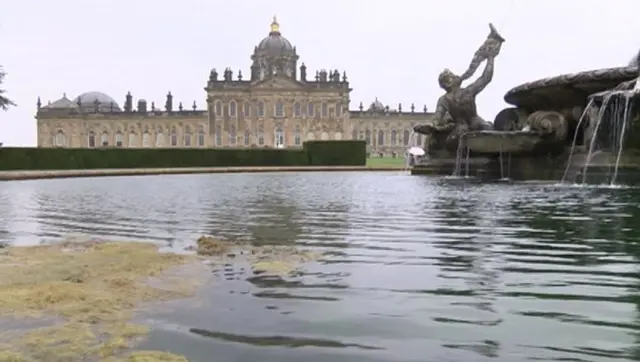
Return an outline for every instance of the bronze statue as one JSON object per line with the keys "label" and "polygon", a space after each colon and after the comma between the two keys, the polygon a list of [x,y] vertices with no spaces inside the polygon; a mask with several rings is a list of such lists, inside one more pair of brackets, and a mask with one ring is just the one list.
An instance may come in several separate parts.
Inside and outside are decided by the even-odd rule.
{"label": "bronze statue", "polygon": [[[437,139],[441,140],[446,133],[446,144],[454,143],[457,148],[457,141],[452,143],[458,136],[467,131],[491,129],[491,124],[483,120],[477,113],[475,98],[492,81],[495,58],[499,53],[504,40],[490,23],[490,33],[486,40],[475,53],[469,67],[460,77],[447,69],[440,73],[438,79],[439,85],[447,92],[438,99],[433,125],[420,125],[413,128],[415,132],[435,136],[436,142],[440,143]],[[462,87],[462,82],[473,75],[481,63],[486,60],[486,64],[482,75],[475,81],[466,87]]]}

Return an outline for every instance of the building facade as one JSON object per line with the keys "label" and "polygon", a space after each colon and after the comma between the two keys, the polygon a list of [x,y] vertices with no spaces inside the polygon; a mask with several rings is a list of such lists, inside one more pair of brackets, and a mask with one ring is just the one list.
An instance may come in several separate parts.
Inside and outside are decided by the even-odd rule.
{"label": "building facade", "polygon": [[133,96],[128,92],[122,107],[110,96],[100,92],[88,92],[71,99],[66,96],[43,106],[38,98],[37,125],[39,147],[71,147],[78,148],[111,147],[135,148],[144,147],[301,147],[305,140],[330,140],[361,139],[367,141],[368,153],[373,157],[391,157],[402,156],[407,146],[422,144],[421,140],[410,136],[413,125],[431,122],[433,114],[428,112],[425,106],[419,109],[412,105],[403,110],[400,104],[395,110],[376,99],[366,108],[361,102],[357,110],[349,110],[351,88],[345,71],[319,69],[311,76],[304,63],[300,64],[296,48],[282,34],[274,17],[269,34],[255,46],[248,76],[239,71],[235,74],[228,68],[221,72],[212,69],[206,84],[206,107],[199,109],[196,101],[186,107],[180,101],[176,108],[173,95],[169,92],[161,109],[141,98],[134,105]]}

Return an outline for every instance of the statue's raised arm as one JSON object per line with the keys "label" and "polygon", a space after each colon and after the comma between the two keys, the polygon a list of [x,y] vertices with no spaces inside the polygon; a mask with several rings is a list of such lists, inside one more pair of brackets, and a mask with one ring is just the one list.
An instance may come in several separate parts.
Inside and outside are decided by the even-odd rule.
{"label": "statue's raised arm", "polygon": [[463,81],[468,79],[472,76],[483,61],[490,58],[495,58],[499,54],[502,44],[505,40],[497,31],[493,25],[489,23],[490,33],[485,41],[474,54],[472,59],[468,68],[460,77]]}
{"label": "statue's raised arm", "polygon": [[[494,59],[499,53],[504,39],[490,23],[490,33],[487,38],[475,53],[468,69],[460,77],[448,69],[440,73],[438,80],[439,85],[446,93],[439,98],[432,124],[428,125],[422,125],[414,127],[414,131],[423,134],[437,134],[437,137],[446,136],[446,144],[457,148],[458,138],[462,133],[469,131],[491,129],[491,124],[486,122],[478,115],[475,100],[476,96],[492,81],[494,68]],[[462,82],[472,76],[485,59],[487,62],[482,75],[473,83],[467,87],[462,87]]]}
{"label": "statue's raised arm", "polygon": [[481,76],[468,86],[465,88],[469,91],[475,96],[476,96],[485,89],[488,84],[490,84],[493,78],[495,57],[488,57],[486,63],[485,68]]}

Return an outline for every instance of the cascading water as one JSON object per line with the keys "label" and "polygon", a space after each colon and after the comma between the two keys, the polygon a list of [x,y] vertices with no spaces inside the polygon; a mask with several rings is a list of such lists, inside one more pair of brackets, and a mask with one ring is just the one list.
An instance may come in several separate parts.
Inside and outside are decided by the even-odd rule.
{"label": "cascading water", "polygon": [[[594,153],[602,148],[609,148],[612,154],[616,154],[616,160],[613,164],[613,174],[610,181],[611,185],[615,184],[618,174],[619,166],[624,144],[624,138],[627,128],[631,125],[630,116],[631,100],[636,93],[633,90],[629,91],[614,91],[606,94],[600,107],[592,134],[592,136],[587,153],[587,157],[583,168],[582,181],[583,185],[587,182],[588,170],[593,157]],[[600,136],[604,131],[604,137]]]}
{"label": "cascading water", "polygon": [[469,178],[469,170],[470,154],[470,150],[467,146],[466,151],[466,164],[465,177]]}
{"label": "cascading water", "polygon": [[618,90],[605,93],[601,95],[601,104],[591,119],[587,116],[596,105],[596,97],[590,100],[577,125],[564,174],[561,182],[566,181],[572,167],[572,159],[576,146],[577,135],[584,120],[589,119],[591,130],[591,138],[588,145],[586,158],[584,163],[581,167],[583,184],[587,183],[588,170],[594,156],[601,151],[608,151],[615,156],[615,162],[609,163],[611,177],[610,184],[614,185],[618,177],[620,162],[623,151],[624,141],[627,130],[631,125],[632,105],[632,98],[638,94],[640,89],[636,90],[637,86],[640,82],[636,82],[635,90]]}
{"label": "cascading water", "polygon": [[[618,142],[617,141],[618,147],[618,151],[614,168],[614,172],[611,180],[611,184],[614,185],[618,175],[619,165],[622,153],[624,142],[624,138],[626,130],[630,125],[628,123],[631,106],[631,97],[625,97],[625,104],[624,109],[622,129],[620,132],[620,136]],[[636,88],[637,86],[640,82],[636,82]]]}
{"label": "cascading water", "polygon": [[[463,152],[466,148],[465,141],[465,134],[461,134],[459,137],[457,150],[456,153],[456,160],[454,170],[452,176],[455,177],[461,177],[461,173]],[[466,162],[467,160],[466,171],[468,177],[469,159],[469,153],[467,148],[467,153]]]}
{"label": "cascading water", "polygon": [[582,122],[586,119],[587,112],[589,111],[594,104],[594,98],[590,99],[577,124],[576,130],[575,130],[568,158],[567,165],[564,172],[561,182],[564,183],[568,175],[569,171],[571,167],[571,163],[575,148],[577,139]]}

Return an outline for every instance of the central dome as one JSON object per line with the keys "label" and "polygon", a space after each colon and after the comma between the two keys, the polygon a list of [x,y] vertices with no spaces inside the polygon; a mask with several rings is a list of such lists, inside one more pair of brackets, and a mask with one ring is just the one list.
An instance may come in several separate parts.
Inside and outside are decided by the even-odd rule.
{"label": "central dome", "polygon": [[271,53],[276,53],[293,52],[293,47],[291,43],[286,38],[281,35],[279,28],[279,24],[275,16],[271,25],[271,30],[268,36],[261,40],[257,47],[257,51],[265,51]]}
{"label": "central dome", "polygon": [[120,112],[121,110],[118,104],[113,98],[106,94],[101,92],[91,91],[93,92],[86,92],[78,96],[74,99],[74,103],[78,104],[82,110],[95,110],[96,106],[98,111],[102,113],[111,112]]}

